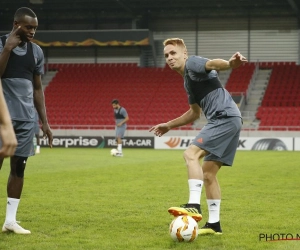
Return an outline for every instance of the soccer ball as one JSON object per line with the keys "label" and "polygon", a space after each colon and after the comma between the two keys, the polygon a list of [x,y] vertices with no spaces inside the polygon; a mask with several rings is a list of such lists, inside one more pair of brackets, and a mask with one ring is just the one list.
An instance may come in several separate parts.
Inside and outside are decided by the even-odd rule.
{"label": "soccer ball", "polygon": [[179,216],[174,219],[171,223],[169,229],[170,235],[173,240],[179,242],[191,242],[195,240],[197,238],[198,234],[198,224],[192,217],[185,215],[181,216]]}
{"label": "soccer ball", "polygon": [[114,156],[118,153],[118,150],[116,149],[111,149],[110,153],[113,157]]}

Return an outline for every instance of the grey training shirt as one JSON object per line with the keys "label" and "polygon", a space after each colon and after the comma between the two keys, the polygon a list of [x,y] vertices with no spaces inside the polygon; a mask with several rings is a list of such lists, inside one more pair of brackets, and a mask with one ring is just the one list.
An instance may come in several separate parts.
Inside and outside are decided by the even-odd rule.
{"label": "grey training shirt", "polygon": [[225,116],[234,116],[241,117],[240,111],[236,104],[227,90],[223,88],[218,77],[218,74],[216,70],[206,71],[205,66],[206,63],[209,59],[198,56],[190,56],[187,60],[185,65],[184,86],[188,96],[188,100],[189,104],[193,104],[197,103],[201,108],[205,116],[208,120],[216,118],[216,114],[220,112],[224,112]]}
{"label": "grey training shirt", "polygon": [[[7,104],[10,114],[12,120],[25,121],[34,121],[35,113],[34,109],[33,94],[33,84],[30,80],[22,78],[3,78],[2,81],[3,91]],[[35,67],[32,73],[34,75],[42,75],[44,72],[44,57],[42,49],[35,43],[31,43],[32,45],[32,50],[35,63]],[[21,56],[26,55],[27,51],[27,43],[22,47],[18,46],[12,50],[16,55]],[[3,49],[3,45],[0,39],[0,54]]]}

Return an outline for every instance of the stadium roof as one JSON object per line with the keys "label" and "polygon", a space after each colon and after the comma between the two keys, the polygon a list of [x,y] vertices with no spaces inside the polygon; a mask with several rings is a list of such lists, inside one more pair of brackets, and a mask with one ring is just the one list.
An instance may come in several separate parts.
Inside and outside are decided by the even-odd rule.
{"label": "stadium roof", "polygon": [[1,7],[2,11],[15,11],[16,7],[26,6],[43,10],[46,12],[56,12],[63,13],[66,11],[75,12],[98,12],[103,15],[114,15],[126,17],[130,16],[133,17],[149,13],[152,15],[164,15],[171,17],[174,15],[179,15],[181,16],[195,14],[206,17],[215,16],[240,16],[248,14],[259,16],[267,16],[271,15],[280,16],[299,16],[300,0],[1,0]]}
{"label": "stadium roof", "polygon": [[196,16],[200,18],[226,18],[265,17],[296,17],[300,21],[300,0],[2,0],[0,8],[0,21],[11,23],[13,14],[18,7],[26,6],[31,8],[38,13],[39,19],[44,18],[50,22],[52,21],[59,22],[57,21],[68,22],[82,20],[98,21],[116,19],[129,19],[135,20],[157,18],[186,18]]}

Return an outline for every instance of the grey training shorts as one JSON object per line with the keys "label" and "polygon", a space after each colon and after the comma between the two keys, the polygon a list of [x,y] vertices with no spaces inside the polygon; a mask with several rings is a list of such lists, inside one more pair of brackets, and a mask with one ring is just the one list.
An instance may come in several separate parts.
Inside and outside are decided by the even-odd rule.
{"label": "grey training shorts", "polygon": [[117,125],[116,128],[116,138],[124,138],[125,133],[127,126],[127,124],[123,124],[123,125],[119,127]]}
{"label": "grey training shorts", "polygon": [[210,153],[204,157],[204,161],[217,161],[221,162],[226,166],[231,166],[233,162],[239,141],[240,131],[242,127],[242,119],[239,117],[223,117],[225,118],[214,119],[209,121],[208,124],[203,127],[192,143],[193,144],[206,151]]}
{"label": "grey training shorts", "polygon": [[17,156],[28,157],[34,155],[34,146],[33,142],[34,134],[34,126],[35,128],[34,122],[14,121],[12,121],[12,122],[15,132],[18,144],[14,155]]}

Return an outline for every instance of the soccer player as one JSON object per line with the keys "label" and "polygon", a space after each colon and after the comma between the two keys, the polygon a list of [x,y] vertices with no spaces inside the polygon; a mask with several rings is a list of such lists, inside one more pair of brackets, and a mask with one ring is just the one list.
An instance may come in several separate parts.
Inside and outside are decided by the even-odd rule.
{"label": "soccer player", "polygon": [[[18,144],[14,155],[10,157],[10,172],[7,185],[7,196],[6,217],[2,229],[3,232],[11,231],[17,234],[30,234],[30,231],[21,227],[16,220],[16,216],[22,192],[24,180],[24,173],[28,157],[34,155],[34,146],[33,148],[35,107],[39,115],[42,125],[43,136],[48,138],[49,146],[52,147],[53,136],[47,120],[44,97],[42,86],[41,76],[44,72],[44,56],[40,47],[34,43],[31,42],[38,26],[38,22],[36,14],[29,8],[23,7],[16,10],[14,17],[12,31],[8,34],[0,37],[0,74],[2,81],[3,91],[12,121]],[[3,163],[3,158],[0,158],[0,169]]]}
{"label": "soccer player", "polygon": [[113,99],[111,103],[114,111],[115,120],[116,124],[116,132],[117,148],[118,152],[115,156],[119,157],[123,157],[122,148],[122,139],[124,136],[127,126],[127,122],[129,119],[129,118],[128,114],[125,108],[120,106],[119,102],[117,99]]}
{"label": "soccer player", "polygon": [[0,148],[0,158],[8,157],[13,155],[17,146],[17,141],[13,128],[11,120],[7,106],[3,93],[1,79],[0,81]]}
{"label": "soccer player", "polygon": [[[242,119],[241,114],[236,104],[227,90],[223,88],[218,77],[217,71],[234,69],[247,62],[246,58],[237,51],[229,60],[217,59],[212,60],[198,56],[188,56],[187,49],[183,40],[179,38],[171,38],[164,41],[164,54],[166,61],[170,68],[178,73],[183,77],[185,90],[187,94],[190,108],[181,116],[167,122],[152,127],[149,131],[153,131],[156,136],[162,136],[171,129],[185,125],[193,122],[200,117],[201,112],[203,111],[208,123],[204,126],[184,153],[184,157],[188,173],[189,199],[187,204],[181,205],[181,207],[172,207],[168,209],[169,213],[175,216],[186,215],[193,217],[196,221],[200,221],[202,217],[200,205],[201,193],[204,183],[209,214],[208,222],[199,230],[199,234],[222,234],[220,222],[220,213],[221,193],[217,178],[217,174],[222,165],[228,166],[232,165],[238,144],[239,137],[242,124]],[[202,165],[199,164],[203,158]]]}

